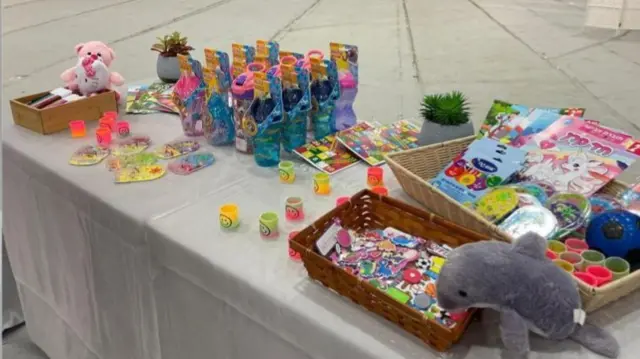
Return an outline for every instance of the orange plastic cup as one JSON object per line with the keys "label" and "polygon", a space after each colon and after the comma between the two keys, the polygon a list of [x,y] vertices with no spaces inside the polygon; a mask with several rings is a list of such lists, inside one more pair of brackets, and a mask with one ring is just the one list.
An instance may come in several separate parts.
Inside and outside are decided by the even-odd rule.
{"label": "orange plastic cup", "polygon": [[371,189],[371,191],[382,196],[387,196],[388,194],[388,190],[386,187],[382,186],[376,186]]}
{"label": "orange plastic cup", "polygon": [[99,126],[102,127],[109,129],[111,131],[116,131],[116,119],[112,117],[108,117],[104,116],[103,117],[99,119]]}
{"label": "orange plastic cup", "polygon": [[77,121],[70,121],[68,125],[69,125],[70,130],[72,138],[77,138],[86,136],[86,128],[85,121],[79,120],[75,120]]}
{"label": "orange plastic cup", "polygon": [[117,121],[118,117],[118,113],[115,111],[108,111],[104,112],[102,117],[109,117],[114,119],[114,121]]}
{"label": "orange plastic cup", "polygon": [[111,130],[105,127],[99,127],[96,131],[96,140],[98,145],[102,147],[108,147],[110,144],[112,140]]}

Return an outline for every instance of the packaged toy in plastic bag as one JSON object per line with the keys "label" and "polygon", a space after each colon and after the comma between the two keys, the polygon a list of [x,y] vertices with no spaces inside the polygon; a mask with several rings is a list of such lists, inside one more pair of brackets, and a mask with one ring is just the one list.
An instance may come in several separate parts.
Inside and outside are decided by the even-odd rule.
{"label": "packaged toy in plastic bag", "polygon": [[178,59],[180,67],[181,75],[179,79],[176,83],[173,90],[173,100],[178,110],[184,133],[187,136],[199,136],[203,135],[203,117],[206,112],[206,88],[204,84],[201,64],[196,60],[184,55],[178,55]]}
{"label": "packaged toy in plastic bag", "polygon": [[205,137],[210,144],[216,146],[233,144],[235,141],[235,126],[233,116],[233,112],[229,104],[230,98],[231,78],[228,55],[224,52],[211,49],[205,49],[206,68],[203,70],[205,82],[207,86],[207,112],[203,124],[204,133]]}
{"label": "packaged toy in plastic bag", "polygon": [[328,60],[322,60],[316,57],[311,57],[311,76],[312,80],[311,85],[312,102],[311,119],[314,138],[319,140],[326,136],[336,132],[336,125],[334,111],[337,101],[340,96],[340,87],[338,81],[338,76],[335,62]]}
{"label": "packaged toy in plastic bag", "polygon": [[254,151],[254,157],[256,162],[259,166],[266,167],[276,166],[280,161],[280,151],[283,120],[282,85],[278,77],[261,72],[253,72],[254,80],[254,100],[248,112],[243,119],[243,128],[245,133],[253,137]]}
{"label": "packaged toy in plastic bag", "polygon": [[[308,117],[311,106],[311,93],[309,83],[310,79],[308,71],[302,67],[295,66],[296,60],[293,56],[287,58],[283,58],[280,67],[282,77],[284,118],[283,137],[283,146],[286,152],[290,152],[306,143]],[[292,62],[290,65],[286,61]]]}
{"label": "packaged toy in plastic bag", "polygon": [[337,43],[330,43],[331,54],[331,58],[336,64],[340,89],[340,98],[337,100],[334,114],[336,126],[336,130],[339,131],[352,127],[357,123],[357,118],[353,108],[353,104],[358,91],[358,49],[356,46]]}

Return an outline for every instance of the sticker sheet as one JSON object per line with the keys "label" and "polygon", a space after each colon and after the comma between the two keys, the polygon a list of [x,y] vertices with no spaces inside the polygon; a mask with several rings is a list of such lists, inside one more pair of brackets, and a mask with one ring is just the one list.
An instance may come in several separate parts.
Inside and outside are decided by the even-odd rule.
{"label": "sticker sheet", "polygon": [[160,165],[141,165],[139,166],[127,167],[115,172],[115,183],[128,183],[149,181],[157,179],[162,177],[166,173],[166,169]]}
{"label": "sticker sheet", "polygon": [[70,164],[76,166],[89,166],[94,165],[99,163],[107,157],[110,153],[109,149],[90,145],[79,148],[73,153],[69,161]]}
{"label": "sticker sheet", "polygon": [[169,169],[172,173],[180,175],[187,175],[209,166],[213,164],[215,160],[213,154],[208,152],[202,153],[191,153],[184,157],[178,159],[170,163],[168,166]]}
{"label": "sticker sheet", "polygon": [[135,154],[143,151],[148,148],[151,143],[150,137],[145,136],[133,136],[119,141],[113,146],[112,153],[115,156],[122,156]]}
{"label": "sticker sheet", "polygon": [[155,151],[156,156],[162,159],[170,159],[185,155],[186,154],[197,151],[200,147],[200,145],[197,141],[191,140],[182,140],[180,141],[174,141],[166,144],[162,146]]}
{"label": "sticker sheet", "polygon": [[151,153],[142,152],[136,154],[121,156],[113,156],[106,161],[106,166],[109,171],[117,171],[129,167],[135,167],[145,165],[151,165],[156,164],[158,160],[157,156]]}
{"label": "sticker sheet", "polygon": [[360,160],[354,156],[336,139],[334,135],[329,135],[322,139],[312,141],[294,150],[295,153],[316,168],[328,174],[333,174],[346,169],[358,163]]}
{"label": "sticker sheet", "polygon": [[378,126],[374,126],[366,122],[361,122],[350,128],[337,133],[336,136],[341,143],[348,149],[370,165],[375,166],[384,164],[384,155],[418,147],[417,139],[420,129],[415,125],[405,120],[402,120],[390,125]]}

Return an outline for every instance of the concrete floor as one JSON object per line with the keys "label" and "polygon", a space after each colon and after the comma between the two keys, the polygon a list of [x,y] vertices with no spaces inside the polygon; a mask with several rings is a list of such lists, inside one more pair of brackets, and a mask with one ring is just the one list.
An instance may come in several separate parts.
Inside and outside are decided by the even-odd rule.
{"label": "concrete floor", "polygon": [[[587,117],[601,121],[605,124],[640,136],[640,32],[620,32],[582,28],[586,0],[274,0],[268,1],[246,0],[4,0],[2,4],[3,16],[3,116],[10,116],[7,99],[60,86],[59,73],[74,64],[74,45],[82,41],[101,40],[110,44],[118,55],[113,67],[131,83],[155,77],[155,53],[148,50],[156,37],[177,30],[188,36],[196,57],[201,58],[204,46],[230,51],[232,42],[253,43],[259,38],[278,40],[282,48],[301,52],[313,48],[328,49],[329,41],[338,41],[356,44],[360,47],[361,85],[356,107],[360,119],[388,122],[407,117],[417,117],[420,97],[426,93],[459,90],[465,92],[473,103],[474,122],[479,125],[494,98],[536,106],[579,106],[587,108]],[[622,178],[630,181],[640,173],[640,166],[636,166]]]}

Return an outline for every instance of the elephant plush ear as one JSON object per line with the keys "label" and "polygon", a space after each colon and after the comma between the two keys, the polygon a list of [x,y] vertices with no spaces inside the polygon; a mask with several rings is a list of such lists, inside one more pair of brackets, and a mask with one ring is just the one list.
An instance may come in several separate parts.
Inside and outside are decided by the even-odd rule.
{"label": "elephant plush ear", "polygon": [[545,254],[547,246],[547,241],[541,236],[534,232],[528,232],[515,240],[513,251],[518,253],[522,255],[528,256],[535,259],[544,259],[546,258]]}

